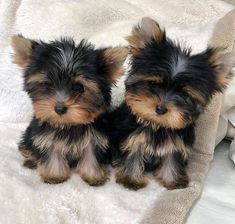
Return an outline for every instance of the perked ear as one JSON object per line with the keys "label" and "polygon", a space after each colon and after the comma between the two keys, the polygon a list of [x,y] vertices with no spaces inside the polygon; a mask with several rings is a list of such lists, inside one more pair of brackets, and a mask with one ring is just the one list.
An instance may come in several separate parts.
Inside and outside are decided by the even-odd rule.
{"label": "perked ear", "polygon": [[131,48],[131,52],[133,56],[137,56],[141,54],[141,49],[145,47],[148,44],[153,42],[160,43],[166,40],[165,30],[161,30],[161,29],[158,23],[152,19],[148,17],[144,17],[139,25],[133,27],[131,35],[126,38]]}
{"label": "perked ear", "polygon": [[21,67],[21,68],[26,69],[26,68],[30,62],[30,60],[32,52],[32,46],[34,41],[31,40],[23,37],[24,36],[19,35],[17,36],[13,36],[12,39],[11,44],[13,48],[14,52],[13,58],[13,62]]}
{"label": "perked ear", "polygon": [[235,63],[235,55],[233,55],[229,53],[225,53],[224,54],[223,49],[217,48],[211,48],[207,50],[210,51],[209,62],[210,66],[216,71],[217,77],[216,81],[218,88],[220,91],[224,89],[229,83],[232,78],[232,70],[231,72],[232,67]]}
{"label": "perked ear", "polygon": [[107,68],[108,75],[108,79],[113,83],[115,83],[119,77],[120,77],[125,74],[124,73],[123,65],[127,57],[128,53],[128,49],[123,47],[116,47],[112,48],[108,48],[104,50],[104,56]]}

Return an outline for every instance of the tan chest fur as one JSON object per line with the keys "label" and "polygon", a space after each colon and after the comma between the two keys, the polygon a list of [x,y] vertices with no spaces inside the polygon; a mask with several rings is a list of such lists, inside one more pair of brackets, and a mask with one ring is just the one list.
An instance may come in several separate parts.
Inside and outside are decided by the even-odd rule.
{"label": "tan chest fur", "polygon": [[156,156],[163,156],[174,153],[175,152],[180,152],[185,156],[183,157],[187,158],[190,152],[190,149],[184,145],[183,140],[178,137],[178,136],[173,139],[169,137],[165,140],[164,144],[160,145],[156,144],[158,146],[154,146],[153,141],[155,140],[150,139],[151,137],[146,129],[141,130],[141,131],[137,129],[137,130],[130,134],[128,138],[122,143],[121,148],[124,151],[129,151],[129,154],[140,153],[143,157]]}
{"label": "tan chest fur", "polygon": [[37,147],[41,152],[47,153],[53,152],[57,152],[63,155],[65,155],[68,153],[73,154],[79,157],[82,155],[84,150],[92,145],[93,147],[97,145],[98,146],[105,151],[108,146],[108,141],[106,137],[102,134],[91,127],[89,127],[86,131],[84,135],[78,138],[77,141],[73,141],[73,143],[69,143],[67,138],[66,138],[62,140],[58,139],[55,132],[48,134],[35,135],[33,138],[33,145]]}

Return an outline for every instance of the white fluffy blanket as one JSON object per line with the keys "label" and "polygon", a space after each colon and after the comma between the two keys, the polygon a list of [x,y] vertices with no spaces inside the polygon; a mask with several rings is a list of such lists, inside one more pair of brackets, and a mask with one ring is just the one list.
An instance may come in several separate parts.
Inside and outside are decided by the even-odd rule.
{"label": "white fluffy blanket", "polygon": [[[14,0],[1,0],[0,17],[0,129],[0,223],[8,224],[37,224],[41,223],[66,224],[134,224],[139,223],[153,204],[165,189],[159,187],[153,179],[145,189],[134,192],[125,189],[114,182],[113,177],[102,187],[97,188],[89,186],[81,180],[79,176],[75,175],[65,183],[57,185],[48,185],[41,182],[37,172],[21,167],[23,159],[17,150],[17,143],[21,133],[25,128],[31,117],[31,105],[27,96],[22,90],[22,83],[21,72],[11,61],[10,53],[12,50],[9,45],[9,38],[11,33],[21,33],[27,37],[36,39],[49,40],[60,37],[62,35],[72,36],[78,41],[82,38],[88,38],[98,46],[126,44],[124,37],[129,34],[132,26],[138,22],[141,17],[148,16],[155,18],[166,27],[167,34],[177,40],[184,41],[193,46],[194,52],[204,49],[213,29],[215,22],[226,13],[231,10],[232,6],[218,0],[191,0],[187,1],[181,0],[172,0],[168,1],[162,0],[142,0],[111,0],[107,1],[83,0],[78,1],[72,0],[24,0],[20,1]],[[20,5],[15,17],[14,6]]]}

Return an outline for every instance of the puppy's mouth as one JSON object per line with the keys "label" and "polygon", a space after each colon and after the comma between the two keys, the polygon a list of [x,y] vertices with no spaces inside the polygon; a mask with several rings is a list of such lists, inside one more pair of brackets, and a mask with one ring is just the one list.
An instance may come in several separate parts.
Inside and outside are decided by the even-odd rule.
{"label": "puppy's mouth", "polygon": [[56,126],[65,126],[82,125],[80,124],[86,125],[94,122],[97,117],[104,111],[104,107],[97,108],[93,108],[92,105],[87,104],[83,102],[77,102],[73,100],[69,100],[65,102],[61,103],[62,102],[56,102],[54,98],[50,98],[46,99],[40,100],[34,102],[33,104],[34,112],[34,116],[39,119],[39,120],[48,122],[53,125]]}

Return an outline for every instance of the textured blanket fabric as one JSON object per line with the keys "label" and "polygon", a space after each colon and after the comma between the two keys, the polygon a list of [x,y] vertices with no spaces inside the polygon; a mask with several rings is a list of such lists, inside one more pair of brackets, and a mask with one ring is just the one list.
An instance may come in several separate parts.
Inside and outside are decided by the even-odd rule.
{"label": "textured blanket fabric", "polygon": [[[233,142],[230,145],[230,156],[231,160],[235,163],[235,79],[233,79],[230,84],[224,95],[224,97],[218,129],[216,143],[220,142],[225,136]],[[215,31],[218,34],[214,36],[212,41],[217,45],[223,42],[228,51],[235,55],[235,9],[227,14],[225,18],[220,20]],[[235,75],[235,65],[233,71]],[[234,3],[235,6],[235,0]]]}
{"label": "textured blanket fabric", "polygon": [[[126,45],[124,37],[130,33],[132,25],[138,22],[142,16],[151,16],[165,26],[169,36],[181,42],[185,41],[193,47],[193,51],[197,52],[205,48],[217,21],[234,7],[231,5],[218,0],[191,0],[187,1],[179,0],[172,0],[168,1],[162,0],[153,1],[149,0],[122,0],[118,1],[114,0],[107,1],[83,0],[79,1],[71,0],[1,0],[0,5],[0,134],[0,223],[10,224],[14,223],[35,224],[39,223],[92,224],[118,224],[155,223],[159,224],[182,223],[193,203],[199,196],[202,188],[202,184],[212,158],[221,101],[221,96],[215,97],[205,114],[202,115],[198,123],[197,136],[195,147],[195,152],[191,157],[188,169],[191,181],[189,187],[181,190],[169,191],[159,187],[153,179],[145,189],[134,192],[125,189],[114,182],[113,177],[102,187],[96,188],[90,187],[75,174],[68,182],[57,185],[51,185],[43,184],[35,171],[29,170],[21,166],[23,159],[17,151],[17,144],[21,133],[27,125],[32,115],[31,105],[27,96],[22,90],[22,83],[21,72],[11,61],[11,54],[12,50],[9,44],[11,34],[21,33],[27,37],[36,39],[49,40],[58,38],[62,35],[72,36],[78,41],[82,38],[88,38],[98,46],[119,45]],[[120,90],[113,93],[115,99]]]}

